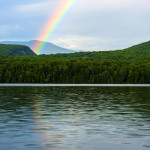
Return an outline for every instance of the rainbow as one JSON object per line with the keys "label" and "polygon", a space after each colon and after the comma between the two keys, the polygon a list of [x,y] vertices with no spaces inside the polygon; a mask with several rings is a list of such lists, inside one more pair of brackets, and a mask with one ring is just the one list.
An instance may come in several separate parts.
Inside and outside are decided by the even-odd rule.
{"label": "rainbow", "polygon": [[65,17],[66,15],[72,7],[74,4],[76,0],[62,0],[62,2],[58,8],[55,12],[52,17],[49,18],[41,32],[37,39],[38,39],[42,40],[39,42],[35,42],[33,46],[32,45],[32,49],[36,52],[34,53],[40,54],[41,50],[43,49],[45,45],[45,41],[49,40],[53,35],[56,30],[59,26]]}

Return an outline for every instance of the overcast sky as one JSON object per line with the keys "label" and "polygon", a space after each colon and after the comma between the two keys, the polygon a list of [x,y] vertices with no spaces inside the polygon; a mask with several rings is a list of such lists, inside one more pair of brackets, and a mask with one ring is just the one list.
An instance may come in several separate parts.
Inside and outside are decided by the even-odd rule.
{"label": "overcast sky", "polygon": [[[109,50],[125,48],[136,44],[150,40],[150,0],[76,0],[76,2],[63,21],[55,33],[53,37],[50,42],[68,49],[81,50]],[[37,38],[46,21],[53,13],[57,8],[62,0],[0,0],[0,41],[9,40],[13,41],[15,40],[20,41],[33,40]]]}

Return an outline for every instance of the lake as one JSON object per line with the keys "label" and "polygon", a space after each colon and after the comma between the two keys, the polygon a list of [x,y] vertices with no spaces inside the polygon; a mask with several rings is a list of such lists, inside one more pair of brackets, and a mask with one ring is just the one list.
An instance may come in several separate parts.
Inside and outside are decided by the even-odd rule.
{"label": "lake", "polygon": [[0,149],[5,150],[128,150],[126,149],[135,150],[150,150],[150,86],[126,86],[97,86],[70,86],[58,86],[22,85],[1,85],[0,88]]}

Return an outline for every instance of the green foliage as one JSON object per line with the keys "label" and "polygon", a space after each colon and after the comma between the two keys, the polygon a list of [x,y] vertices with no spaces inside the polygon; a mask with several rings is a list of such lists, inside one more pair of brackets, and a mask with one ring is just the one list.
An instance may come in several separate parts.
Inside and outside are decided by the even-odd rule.
{"label": "green foliage", "polygon": [[57,58],[92,58],[96,59],[94,58],[101,59],[113,59],[120,60],[118,59],[132,60],[137,59],[135,60],[140,59],[138,60],[145,59],[149,59],[150,61],[150,41],[148,42],[146,42],[129,48],[121,50],[111,51],[102,51],[86,52],[79,52],[67,54],[57,54],[53,55],[55,54],[47,55],[40,55],[40,57]]}
{"label": "green foliage", "polygon": [[21,45],[13,45],[7,44],[9,45],[5,44],[0,44],[0,53],[1,55],[14,56],[36,56],[36,55],[29,47]]}
{"label": "green foliage", "polygon": [[106,59],[76,58],[67,59],[57,58],[53,58],[31,57],[1,57],[0,62],[0,82],[3,83],[150,83],[150,61],[148,60],[142,61],[142,62],[138,60],[134,61],[120,60]]}
{"label": "green foliage", "polygon": [[94,83],[92,84],[101,83],[119,83],[117,84],[126,83],[141,83],[145,84],[146,83],[150,83],[150,42],[146,42],[148,43],[138,45],[127,49],[114,51],[98,52],[83,52],[71,54],[42,55],[34,57],[24,56],[13,57],[11,56],[0,56],[0,82],[3,83]]}

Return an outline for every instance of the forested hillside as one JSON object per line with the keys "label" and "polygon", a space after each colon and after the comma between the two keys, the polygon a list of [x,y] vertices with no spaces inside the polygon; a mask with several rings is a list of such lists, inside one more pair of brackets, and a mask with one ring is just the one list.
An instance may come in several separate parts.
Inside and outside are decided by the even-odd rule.
{"label": "forested hillside", "polygon": [[8,56],[0,56],[0,83],[95,83],[116,83],[120,84],[125,83],[150,83],[150,42],[146,42],[148,43],[141,44],[127,49],[114,51],[102,52],[90,52],[70,54],[43,55],[38,56],[34,57],[20,56],[16,57]]}
{"label": "forested hillside", "polygon": [[86,52],[81,52],[66,54],[44,55],[40,55],[44,57],[57,58],[86,58],[90,57],[102,59],[124,59],[128,60],[133,59],[150,59],[150,41],[137,45],[133,46],[129,48],[121,50],[106,51],[102,51]]}
{"label": "forested hillside", "polygon": [[0,44],[0,55],[15,56],[36,56],[36,55],[29,47],[21,45],[12,45],[8,44],[10,45],[4,44]]}
{"label": "forested hillside", "polygon": [[[74,53],[75,51],[63,48],[49,42],[45,42],[45,46],[42,48],[41,53],[44,54],[49,54],[64,53]],[[33,46],[36,42],[37,43],[40,45],[40,42],[42,45],[42,41],[33,40],[31,41],[23,41],[25,42],[21,41],[4,41],[0,43],[5,44],[11,44],[20,45],[24,45],[30,47],[30,49],[34,50]]]}
{"label": "forested hillside", "polygon": [[0,82],[3,83],[150,83],[150,61],[146,60],[138,61],[140,60],[132,61],[125,60],[101,59],[84,58],[78,59],[79,58],[69,59],[64,59],[60,58],[50,59],[38,57],[2,57],[1,55],[0,62]]}

